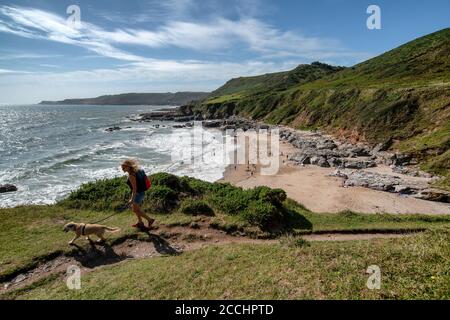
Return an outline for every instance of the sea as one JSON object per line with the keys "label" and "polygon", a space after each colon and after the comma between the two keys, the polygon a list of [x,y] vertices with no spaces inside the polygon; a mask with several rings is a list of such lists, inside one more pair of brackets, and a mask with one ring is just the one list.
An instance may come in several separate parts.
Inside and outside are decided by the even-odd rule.
{"label": "sea", "polygon": [[[48,105],[15,105],[13,106],[0,106],[0,184],[12,184],[18,187],[18,192],[0,193],[0,208],[34,204],[52,204],[65,197],[82,184],[87,182],[124,175],[120,168],[121,161],[128,158],[138,159],[147,174],[158,172],[167,172],[182,176],[186,175],[212,182],[222,178],[227,164],[223,159],[221,132],[215,129],[179,128],[180,123],[162,121],[140,122],[132,121],[142,114],[176,106],[118,106],[92,105],[88,106]],[[201,154],[192,151],[192,138],[194,130],[202,130]],[[110,132],[105,129],[118,127],[122,129]],[[194,159],[198,155],[202,159]]]}

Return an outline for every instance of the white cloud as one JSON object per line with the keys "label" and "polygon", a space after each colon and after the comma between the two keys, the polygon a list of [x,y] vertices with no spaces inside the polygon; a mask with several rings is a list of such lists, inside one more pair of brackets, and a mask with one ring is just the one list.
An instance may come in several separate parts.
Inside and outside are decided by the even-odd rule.
{"label": "white cloud", "polygon": [[[155,60],[152,62],[127,64],[116,69],[98,69],[83,71],[59,72],[37,72],[22,74],[2,73],[0,69],[0,87],[2,99],[11,103],[35,103],[42,100],[58,100],[73,97],[84,97],[118,93],[139,91],[146,92],[189,91],[195,90],[202,91],[208,91],[213,90],[223,84],[231,78],[240,76],[253,75],[269,72],[292,69],[297,63],[292,61],[283,63],[261,62],[250,61],[239,63],[207,63],[199,61],[176,61],[172,60],[166,61]],[[27,92],[27,100],[23,100],[23,92]]]}
{"label": "white cloud", "polygon": [[[206,21],[189,20],[183,13],[192,8],[193,0],[175,1],[165,1],[165,6],[172,6],[173,16],[181,19],[170,20],[156,29],[150,30],[127,28],[105,29],[83,20],[80,29],[73,29],[67,25],[66,18],[53,13],[33,8],[0,5],[0,31],[23,37],[57,42],[84,48],[96,55],[116,59],[125,62],[123,66],[98,69],[65,72],[25,72],[0,68],[0,95],[6,101],[20,103],[25,91],[29,103],[45,100],[131,91],[141,91],[212,90],[231,78],[239,76],[246,76],[291,69],[299,63],[309,60],[339,61],[337,60],[360,58],[360,54],[346,50],[338,41],[334,40],[309,37],[290,31],[282,31],[247,14],[243,14],[233,19],[220,16],[209,16]],[[239,62],[224,61],[218,62],[194,60],[156,59],[136,54],[130,49],[130,45],[145,47],[154,49],[165,48],[178,48],[221,55],[226,51],[245,51],[248,60]],[[33,59],[33,53],[21,55],[23,59]],[[4,55],[3,60],[14,59],[14,54]],[[74,59],[83,59],[83,57],[70,57]],[[50,67],[47,62],[40,65]]]}
{"label": "white cloud", "polygon": [[[180,21],[170,21],[155,30],[134,29],[128,28],[122,29],[106,30],[83,20],[80,29],[74,29],[67,25],[63,17],[41,10],[30,8],[3,6],[0,9],[0,14],[8,20],[0,20],[0,31],[11,33],[25,37],[50,40],[83,47],[98,54],[108,57],[128,61],[145,61],[146,58],[122,50],[112,45],[136,45],[154,48],[174,47],[204,52],[219,53],[226,49],[239,47],[260,55],[259,58],[293,57],[315,59],[328,58],[334,56],[352,56],[356,54],[345,49],[338,41],[334,40],[309,37],[290,31],[281,31],[268,24],[253,18],[242,18],[235,20],[217,17],[206,22]],[[190,1],[178,3],[178,6],[189,5]]]}

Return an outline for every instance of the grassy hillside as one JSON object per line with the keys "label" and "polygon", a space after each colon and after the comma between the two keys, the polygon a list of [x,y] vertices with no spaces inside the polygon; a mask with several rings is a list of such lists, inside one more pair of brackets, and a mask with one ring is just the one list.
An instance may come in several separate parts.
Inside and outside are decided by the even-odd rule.
{"label": "grassy hillside", "polygon": [[[188,226],[207,216],[211,228],[223,230],[231,234],[237,233],[261,237],[272,237],[287,233],[298,235],[302,234],[346,231],[352,233],[371,231],[387,231],[432,229],[450,226],[450,216],[371,214],[344,212],[338,214],[314,213],[293,201],[284,197],[282,190],[263,188],[247,190],[220,183],[211,183],[187,177],[179,177],[164,173],[152,175],[153,184],[151,191],[146,193],[143,209],[156,218],[158,222],[170,226]],[[114,213],[117,208],[122,206],[131,195],[123,177],[84,184],[67,198],[55,205],[43,206],[23,206],[0,210],[0,241],[2,245],[0,251],[0,280],[27,265],[31,265],[58,252],[70,252],[67,242],[72,236],[62,232],[62,226],[69,221],[86,222],[97,221]],[[128,234],[135,231],[129,226],[135,218],[129,210],[112,217],[103,223],[120,227],[123,233]],[[122,234],[111,234],[111,239]]]}
{"label": "grassy hillside", "polygon": [[[82,275],[82,291],[70,291],[65,286],[65,269],[47,273],[41,278],[5,293],[0,290],[0,299],[60,299],[211,298],[256,298],[292,299],[305,298],[387,298],[448,299],[448,245],[450,216],[367,214],[344,212],[336,214],[315,213],[284,197],[282,191],[265,188],[246,190],[219,183],[210,183],[195,179],[157,173],[153,178],[152,192],[147,193],[144,208],[162,226],[186,230],[180,237],[187,239],[189,230],[198,230],[203,223],[200,235],[208,229],[225,230],[230,234],[263,235],[280,229],[280,225],[285,227],[282,234],[276,233],[277,239],[270,242],[263,240],[257,244],[223,244],[217,247],[213,241],[208,247],[175,255],[122,260],[118,263],[109,262]],[[92,222],[107,217],[130,196],[123,178],[86,183],[59,204],[47,206],[25,206],[0,210],[0,285],[10,281],[17,276],[60,257],[78,257],[91,250],[87,241],[79,239],[79,249],[66,245],[73,235],[62,232],[63,225],[69,221]],[[126,239],[144,243],[149,241],[147,236],[130,227],[135,218],[127,211],[114,216],[102,223],[121,228],[120,232],[108,234],[106,247],[114,254],[117,245],[123,244]],[[427,229],[425,233],[416,233],[403,238],[349,241],[309,242],[298,236],[305,234],[342,233],[346,234],[413,231],[418,229]],[[368,276],[364,271],[371,264],[379,264],[382,271],[382,290],[368,290],[365,285]],[[151,232],[168,243],[174,241],[169,234]]]}
{"label": "grassy hillside", "polygon": [[[442,230],[399,239],[382,239],[371,241],[331,242],[317,242],[306,245],[271,244],[214,246],[186,253],[180,256],[175,256],[127,261],[116,265],[106,266],[82,276],[82,290],[68,290],[62,276],[47,278],[35,284],[8,294],[3,298],[28,299],[444,299],[448,299],[448,253],[449,231]],[[368,275],[364,272],[371,264],[379,264],[381,271],[381,290],[369,290],[366,286]]]}
{"label": "grassy hillside", "polygon": [[255,93],[260,91],[275,90],[280,91],[292,86],[309,82],[319,79],[327,75],[345,69],[342,67],[338,67],[332,66],[318,62],[315,62],[310,65],[303,64],[290,71],[267,74],[259,76],[247,77],[242,77],[230,80],[223,86],[212,92],[209,98],[213,101],[215,97],[227,96],[232,97],[235,93],[241,95]]}
{"label": "grassy hillside", "polygon": [[193,107],[194,113],[199,113],[207,118],[222,117],[235,114],[265,121],[269,123],[290,125],[296,128],[311,129],[320,129],[343,137],[348,136],[370,143],[387,143],[391,148],[415,155],[422,163],[424,169],[447,176],[442,186],[450,188],[449,164],[450,132],[450,28],[448,28],[415,40],[391,51],[350,68],[326,74],[314,81],[316,74],[304,82],[299,82],[281,90],[276,90],[261,81],[256,85],[253,78],[246,81],[258,89],[251,92],[247,90],[238,91],[246,86],[233,85],[234,81],[215,91],[225,95],[212,97]]}

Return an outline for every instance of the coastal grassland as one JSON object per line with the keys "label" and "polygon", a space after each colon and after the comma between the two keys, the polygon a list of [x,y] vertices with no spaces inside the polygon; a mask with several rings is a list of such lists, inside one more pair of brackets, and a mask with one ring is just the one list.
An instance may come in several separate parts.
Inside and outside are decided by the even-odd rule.
{"label": "coastal grassland", "polygon": [[[367,241],[329,242],[315,242],[295,241],[296,245],[276,244],[238,244],[223,246],[212,246],[186,253],[182,255],[130,261],[111,266],[106,266],[83,275],[81,290],[68,290],[62,277],[52,277],[33,285],[7,294],[3,298],[14,299],[449,299],[448,284],[450,280],[448,270],[450,252],[448,244],[450,240],[450,233],[448,228],[396,239],[379,239]],[[381,270],[381,290],[370,290],[365,286],[369,275],[364,272],[372,265],[378,265]]]}
{"label": "coastal grassland", "polygon": [[[165,173],[152,175],[153,185],[143,207],[158,223],[170,226],[188,226],[206,219],[210,227],[226,230],[230,234],[238,233],[253,237],[274,238],[289,234],[304,234],[318,232],[347,232],[351,233],[388,231],[392,232],[425,229],[433,230],[450,226],[450,215],[409,215],[367,214],[344,212],[338,214],[314,213],[291,200],[284,198],[282,190],[274,190],[267,188],[259,188],[248,191],[225,184],[207,182],[192,178],[178,177]],[[82,186],[66,199],[55,205],[43,206],[23,206],[0,210],[0,244],[0,280],[4,280],[33,267],[38,263],[60,254],[70,254],[74,249],[66,244],[74,235],[62,231],[64,224],[71,221],[90,223],[105,218],[114,213],[117,206],[129,198],[129,191],[122,177],[89,183]],[[121,228],[121,232],[108,234],[108,242],[137,233],[130,225],[135,219],[133,214],[128,210],[114,215],[102,224]],[[167,200],[166,193],[157,192],[161,188],[176,196]],[[164,206],[168,207],[167,211],[158,211]]]}

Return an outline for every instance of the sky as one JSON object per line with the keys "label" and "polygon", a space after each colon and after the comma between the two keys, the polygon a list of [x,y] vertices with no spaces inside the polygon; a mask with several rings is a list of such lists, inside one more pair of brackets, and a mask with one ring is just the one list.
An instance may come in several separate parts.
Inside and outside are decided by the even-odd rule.
{"label": "sky", "polygon": [[[380,54],[418,37],[449,27],[450,15],[450,0],[413,1],[393,0],[276,0],[129,0],[125,1],[111,0],[80,1],[72,0],[22,0],[8,1],[0,0],[0,104],[30,104],[45,100],[94,97],[99,95],[138,92],[212,91],[234,77],[255,75],[292,69],[300,64],[319,61],[335,65],[351,66]],[[370,15],[367,10],[370,5],[377,5],[380,9],[381,29],[369,29],[366,22]],[[76,19],[78,11],[68,10],[73,5],[79,6],[80,20]]]}

